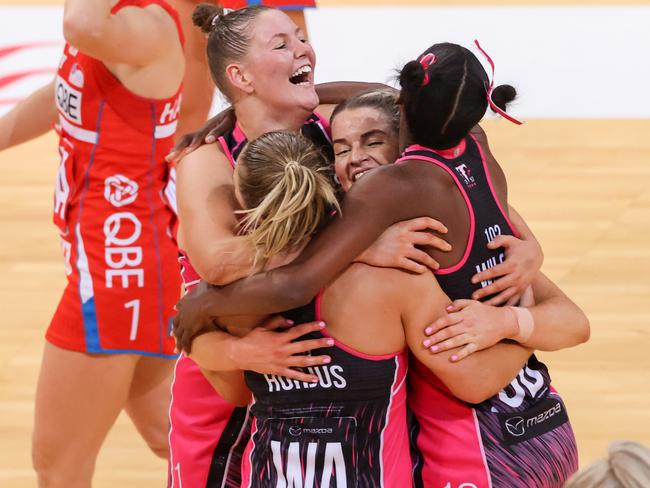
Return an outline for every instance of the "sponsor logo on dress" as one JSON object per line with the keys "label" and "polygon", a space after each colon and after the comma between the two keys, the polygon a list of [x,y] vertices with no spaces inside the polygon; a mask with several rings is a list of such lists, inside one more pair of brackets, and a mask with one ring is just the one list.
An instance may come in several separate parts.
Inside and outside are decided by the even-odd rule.
{"label": "sponsor logo on dress", "polygon": [[71,85],[75,86],[77,88],[82,89],[84,85],[84,75],[82,70],[79,64],[75,63],[71,68],[70,74],[68,79]]}
{"label": "sponsor logo on dress", "polygon": [[117,174],[106,178],[104,194],[105,199],[115,207],[122,207],[132,203],[137,199],[139,187],[137,183],[120,174]]}
{"label": "sponsor logo on dress", "polygon": [[526,411],[513,414],[497,414],[502,426],[502,433],[506,444],[511,445],[530,440],[543,435],[560,426],[568,422],[568,416],[565,407],[559,398],[555,397],[550,397],[540,402],[532,408]]}
{"label": "sponsor logo on dress", "polygon": [[458,173],[465,185],[469,188],[476,186],[475,178],[471,174],[471,169],[464,164],[461,164],[455,167],[456,172]]}

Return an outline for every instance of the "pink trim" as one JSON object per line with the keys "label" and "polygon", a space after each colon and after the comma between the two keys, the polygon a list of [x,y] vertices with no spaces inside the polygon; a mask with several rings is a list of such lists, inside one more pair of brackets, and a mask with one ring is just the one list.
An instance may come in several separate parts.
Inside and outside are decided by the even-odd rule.
{"label": "pink trim", "polygon": [[476,412],[476,409],[472,408],[472,412],[476,431],[476,435],[477,441],[479,446],[487,480],[488,488],[492,488],[491,476],[485,453],[485,451],[480,431],[480,426]]}
{"label": "pink trim", "polygon": [[243,141],[247,139],[246,135],[243,132],[240,126],[239,122],[236,122],[233,131],[233,136],[238,145]]}
{"label": "pink trim", "polygon": [[318,121],[317,123],[319,124],[330,141],[331,143],[331,127],[329,121],[323,117],[318,112],[314,112],[314,115],[317,117]]}
{"label": "pink trim", "polygon": [[218,141],[222,148],[225,154],[229,160],[232,168],[234,169],[235,167],[235,161],[227,144],[224,137],[222,136],[218,138]]}
{"label": "pink trim", "polygon": [[[320,332],[325,336],[334,339],[335,346],[351,355],[367,360],[374,361],[379,361],[397,358],[404,353],[405,349],[392,354],[380,355],[373,355],[367,354],[350,347],[339,341],[329,333],[328,329],[325,329]],[[321,290],[317,295],[315,301],[315,317],[317,321],[321,321],[321,300],[325,290]]]}
{"label": "pink trim", "polygon": [[[458,263],[451,267],[441,268],[434,272],[435,275],[446,275],[455,272],[461,268],[467,261],[471,252],[475,231],[475,216],[467,194],[455,174],[450,169],[440,162],[434,159],[423,156],[413,155],[407,155],[397,160],[396,164],[402,163],[409,160],[419,160],[431,163],[436,165],[447,172],[452,177],[464,199],[469,213],[470,223],[470,229],[464,255]],[[431,150],[421,146],[412,146],[406,150],[409,150],[414,147],[422,147],[423,150]]]}
{"label": "pink trim", "polygon": [[415,144],[408,147],[405,151],[417,150],[421,150],[430,151],[435,153],[439,155],[445,159],[454,159],[459,157],[463,155],[466,149],[466,139],[463,139],[459,144],[454,147],[447,149],[442,150],[438,150],[430,148]]}
{"label": "pink trim", "polygon": [[480,144],[476,138],[471,134],[470,135],[477,146],[481,157],[486,177],[490,190],[495,201],[502,215],[506,221],[509,226],[515,237],[520,238],[520,234],[516,228],[512,223],[507,213],[505,212],[497,195],[492,181],[484,152]]}

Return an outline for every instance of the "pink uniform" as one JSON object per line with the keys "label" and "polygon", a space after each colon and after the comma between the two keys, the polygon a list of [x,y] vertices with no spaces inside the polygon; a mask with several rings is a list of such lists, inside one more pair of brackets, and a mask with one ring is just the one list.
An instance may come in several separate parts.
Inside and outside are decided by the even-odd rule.
{"label": "pink uniform", "polygon": [[[185,355],[180,355],[176,368],[172,388],[172,401],[170,409],[170,459],[169,486],[174,488],[235,487],[241,483],[241,457],[250,433],[247,409],[236,408],[219,396],[210,383],[206,380],[197,364]],[[313,113],[306,121],[302,130],[304,135],[331,157],[331,144],[328,121]],[[219,139],[219,143],[234,169],[237,158],[247,143],[247,138],[237,123],[234,130]],[[183,281],[188,289],[197,284],[201,279],[184,255],[181,259]]]}
{"label": "pink uniform", "polygon": [[[244,455],[242,488],[305,487],[411,488],[412,484],[411,465],[406,428],[406,393],[407,351],[384,355],[367,355],[336,340],[333,347],[312,351],[313,355],[328,354],[331,358],[330,364],[306,368],[318,377],[318,383],[306,383],[275,375],[264,375],[248,371],[244,375],[254,398],[251,408],[253,419],[251,439]],[[282,314],[298,324],[321,319],[320,310],[321,294],[309,304]],[[324,332],[312,332],[299,340],[312,340],[325,336]]]}
{"label": "pink uniform", "polygon": [[[175,221],[173,172],[163,158],[172,147],[181,100],[180,91],[166,99],[156,100],[140,97],[124,87],[102,62],[66,45],[56,78],[56,103],[59,115],[60,138],[59,151],[61,157],[54,200],[54,222],[59,227],[68,283],[46,335],[48,341],[62,348],[93,353],[131,353],[173,357],[174,342],[170,335],[170,322],[180,289],[176,246],[173,230]],[[131,6],[160,5],[174,19],[182,42],[182,36],[176,12],[162,0],[122,0],[113,7],[112,12]]]}
{"label": "pink uniform", "polygon": [[[408,400],[413,416],[411,437],[414,455],[414,479],[416,488],[559,488],[577,468],[577,448],[564,403],[553,387],[547,368],[533,354],[514,380],[496,395],[477,405],[470,405],[453,396],[443,383],[419,361],[412,360]],[[490,250],[485,246],[499,234],[517,235],[499,201],[491,180],[488,163],[480,141],[470,134],[455,148],[439,151],[420,146],[406,148],[401,160],[420,160],[437,166],[451,177],[465,200],[470,218],[470,227],[464,256],[456,266],[436,271],[436,277],[443,290],[453,299],[469,298],[474,290],[489,285],[491,280],[474,285],[470,281],[473,274],[496,265],[505,259],[504,249]]]}

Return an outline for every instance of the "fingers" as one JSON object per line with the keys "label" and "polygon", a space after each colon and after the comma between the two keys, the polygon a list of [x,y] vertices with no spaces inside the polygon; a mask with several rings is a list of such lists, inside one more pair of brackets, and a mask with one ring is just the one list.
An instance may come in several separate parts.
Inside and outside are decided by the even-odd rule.
{"label": "fingers", "polygon": [[456,300],[446,308],[447,313],[451,313],[458,312],[465,309],[471,305],[477,304],[477,301],[473,300],[463,299]]}
{"label": "fingers", "polygon": [[287,331],[280,333],[284,335],[284,339],[286,342],[290,342],[306,334],[324,329],[326,325],[324,322],[320,321],[318,322],[311,322],[295,326]]}
{"label": "fingers", "polygon": [[276,374],[292,379],[308,383],[318,383],[318,379],[317,375],[305,373],[301,371],[290,368],[285,368],[276,373]]}
{"label": "fingers", "polygon": [[510,287],[496,296],[485,302],[486,305],[500,305],[507,302],[511,298],[516,295],[520,291],[515,287]]}
{"label": "fingers", "polygon": [[413,272],[411,273],[421,274],[425,273],[428,269],[427,267],[416,262],[406,257],[401,257],[398,261],[398,267],[403,270]]}
{"label": "fingers", "polygon": [[280,315],[275,315],[265,321],[262,327],[267,330],[271,331],[276,330],[282,328],[286,328],[294,324],[293,320],[289,320],[284,317]]}
{"label": "fingers", "polygon": [[508,275],[514,270],[514,266],[507,261],[504,262],[480,272],[472,276],[471,282],[474,284],[490,280],[494,280],[502,276]]}
{"label": "fingers", "polygon": [[217,141],[220,132],[217,130],[212,130],[205,135],[204,142],[207,144],[211,144]]}
{"label": "fingers", "polygon": [[449,232],[445,225],[438,221],[429,217],[421,217],[407,221],[407,225],[410,230],[415,231],[419,231],[429,229],[443,234]]}
{"label": "fingers", "polygon": [[439,269],[440,266],[438,262],[434,259],[427,253],[417,248],[413,247],[408,253],[406,257],[410,260],[425,266],[430,269],[435,270]]}
{"label": "fingers", "polygon": [[314,366],[329,364],[331,361],[331,357],[326,355],[312,356],[302,355],[298,355],[289,357],[287,361],[287,366],[294,367],[299,367],[303,368],[307,367]]}
{"label": "fingers", "polygon": [[478,300],[491,295],[494,295],[514,286],[515,278],[511,275],[507,275],[494,281],[489,285],[480,289],[475,291],[472,295],[472,299]]}
{"label": "fingers", "polygon": [[463,346],[465,346],[471,343],[471,337],[467,334],[461,334],[455,336],[440,343],[436,346],[430,346],[429,351],[435,354],[457,348]]}
{"label": "fingers", "polygon": [[446,241],[441,238],[426,232],[413,232],[412,235],[412,245],[419,245],[430,246],[442,251],[447,252],[452,249],[451,245]]}
{"label": "fingers", "polygon": [[[448,314],[436,320],[436,321],[426,328],[424,332],[427,336],[432,336],[433,334],[437,334],[444,329],[462,322],[463,318],[460,314],[456,313],[451,313],[453,314]],[[429,337],[429,344],[425,344],[425,348],[432,344],[434,344],[439,341],[433,342],[431,337]],[[445,339],[450,336],[445,336],[438,340]]]}
{"label": "fingers", "polygon": [[474,343],[469,343],[458,352],[450,357],[450,362],[458,362],[472,354],[478,350],[478,346]]}
{"label": "fingers", "polygon": [[[432,352],[441,352],[447,350],[442,345],[446,343],[449,340],[455,337],[465,335],[465,330],[459,327],[458,323],[440,330],[423,341],[423,346],[427,348]],[[459,345],[464,345],[465,343],[456,345],[455,347]]]}
{"label": "fingers", "polygon": [[502,247],[507,248],[511,246],[515,241],[519,241],[519,239],[511,235],[497,235],[494,239],[487,244],[488,248],[493,250]]}
{"label": "fingers", "polygon": [[519,294],[515,294],[506,302],[506,306],[515,306],[519,304],[521,299],[521,295]]}
{"label": "fingers", "polygon": [[294,355],[304,353],[316,349],[320,349],[330,347],[334,345],[335,341],[330,338],[323,338],[319,339],[307,340],[292,343],[284,349],[287,355],[294,356]]}

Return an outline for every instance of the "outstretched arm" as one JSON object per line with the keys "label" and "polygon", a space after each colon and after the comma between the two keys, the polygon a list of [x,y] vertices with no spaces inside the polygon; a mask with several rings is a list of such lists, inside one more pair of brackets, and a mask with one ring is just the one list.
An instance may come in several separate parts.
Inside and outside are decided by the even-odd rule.
{"label": "outstretched arm", "polygon": [[49,131],[55,123],[57,114],[54,96],[55,94],[54,81],[32,93],[28,98],[20,102],[10,111],[0,118],[0,151],[33,139]]}
{"label": "outstretched arm", "polygon": [[202,293],[191,292],[182,300],[175,322],[179,343],[184,349],[194,335],[194,330],[204,329],[203,323],[217,317],[246,314],[267,314],[295,308],[304,305],[325,285],[331,281],[381,234],[385,229],[396,222],[428,215],[431,195],[443,192],[442,184],[422,173],[424,163],[410,162],[405,164],[385,166],[372,171],[354,185],[343,201],[342,216],[333,220],[307,247],[299,257],[289,265],[244,279],[221,288],[211,287],[204,288]]}

